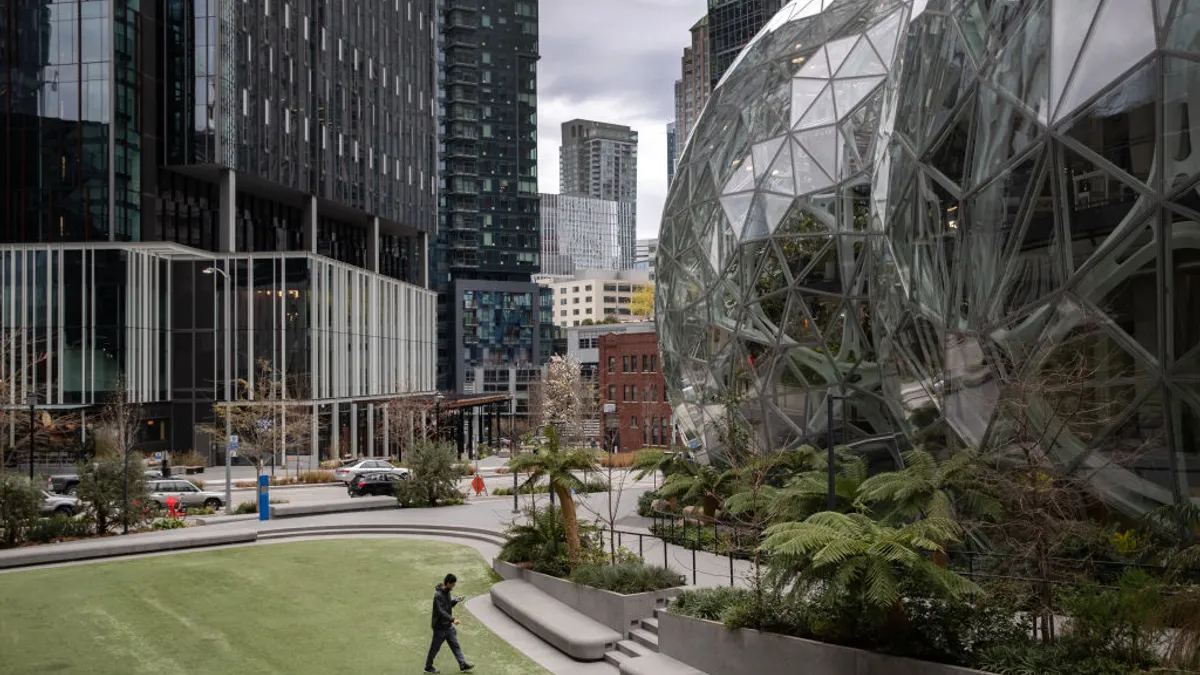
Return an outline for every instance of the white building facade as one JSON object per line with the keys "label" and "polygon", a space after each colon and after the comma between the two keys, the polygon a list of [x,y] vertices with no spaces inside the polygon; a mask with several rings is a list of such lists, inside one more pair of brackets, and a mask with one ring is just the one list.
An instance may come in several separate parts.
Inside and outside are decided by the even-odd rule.
{"label": "white building facade", "polygon": [[541,194],[541,274],[552,277],[575,276],[583,270],[619,270],[632,268],[634,263],[636,225],[634,204],[579,195]]}

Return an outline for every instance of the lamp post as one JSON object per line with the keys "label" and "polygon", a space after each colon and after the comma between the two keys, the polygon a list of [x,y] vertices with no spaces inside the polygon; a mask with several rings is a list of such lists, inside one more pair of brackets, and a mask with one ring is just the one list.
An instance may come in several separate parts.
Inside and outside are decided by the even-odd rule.
{"label": "lamp post", "polygon": [[29,407],[29,478],[31,485],[34,480],[35,432],[36,407],[38,403],[38,398],[36,394],[31,394],[26,397],[26,403]]}
{"label": "lamp post", "polygon": [[212,266],[203,269],[202,273],[206,275],[218,274],[223,277],[225,289],[224,296],[224,346],[226,414],[225,412],[226,434],[225,473],[225,508],[227,516],[233,514],[232,498],[231,457],[229,442],[232,435],[231,413],[232,393],[231,320],[231,279],[227,270]]}
{"label": "lamp post", "polygon": [[[515,458],[518,447],[515,435],[515,417],[516,401],[515,397],[511,393],[509,398],[510,406],[510,456]],[[519,513],[518,495],[519,491],[518,475],[519,471],[513,470],[513,508],[512,512],[515,514]]]}
{"label": "lamp post", "polygon": [[435,394],[434,398],[435,404],[435,443],[440,442],[442,434],[441,433],[441,425],[440,404],[444,397],[440,392]]}

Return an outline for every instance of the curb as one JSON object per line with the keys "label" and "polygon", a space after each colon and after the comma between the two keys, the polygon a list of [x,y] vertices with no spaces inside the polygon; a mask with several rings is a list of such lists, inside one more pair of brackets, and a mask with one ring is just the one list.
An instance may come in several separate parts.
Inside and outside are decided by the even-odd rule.
{"label": "curb", "polygon": [[388,535],[407,536],[420,535],[475,540],[499,546],[506,541],[501,533],[486,529],[432,524],[365,524],[361,525],[321,525],[305,527],[280,528],[261,531],[249,530],[234,532],[201,534],[193,536],[149,541],[123,537],[114,541],[84,542],[80,545],[49,545],[22,550],[0,557],[0,571],[80,561],[95,561],[162,552],[180,552],[197,549],[222,547],[299,538],[320,538],[353,535]]}

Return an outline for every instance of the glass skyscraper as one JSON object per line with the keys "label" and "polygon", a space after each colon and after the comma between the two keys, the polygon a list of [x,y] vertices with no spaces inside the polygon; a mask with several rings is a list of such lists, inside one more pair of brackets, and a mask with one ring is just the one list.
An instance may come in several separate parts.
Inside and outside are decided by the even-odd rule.
{"label": "glass skyscraper", "polygon": [[[14,354],[43,354],[42,366],[15,373],[14,401],[36,393],[44,405],[85,406],[102,403],[122,374],[132,394],[166,430],[157,437],[163,449],[208,449],[193,427],[211,418],[213,402],[231,397],[231,381],[250,378],[263,358],[281,375],[297,382],[319,428],[312,445],[324,452],[383,453],[375,405],[390,398],[433,391],[433,294],[426,289],[428,237],[436,225],[434,0],[343,2],[296,0],[248,3],[231,0],[83,0],[3,0],[0,16],[0,48],[8,60],[0,78],[0,266],[0,329],[11,335]],[[223,271],[229,278],[200,274],[208,266]]]}

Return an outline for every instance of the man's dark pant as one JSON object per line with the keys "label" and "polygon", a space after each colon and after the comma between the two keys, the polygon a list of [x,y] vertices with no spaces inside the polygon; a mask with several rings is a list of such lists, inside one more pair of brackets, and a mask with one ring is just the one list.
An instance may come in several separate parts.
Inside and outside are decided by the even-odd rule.
{"label": "man's dark pant", "polygon": [[457,637],[457,630],[452,626],[448,628],[440,630],[434,630],[431,644],[426,663],[426,669],[432,669],[434,660],[444,642],[448,644],[460,667],[467,663],[462,653]]}

